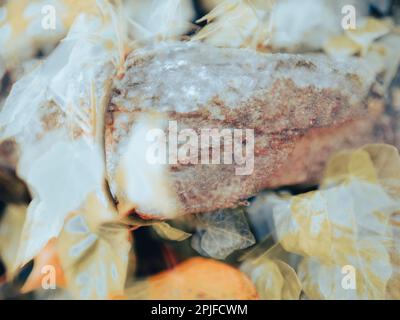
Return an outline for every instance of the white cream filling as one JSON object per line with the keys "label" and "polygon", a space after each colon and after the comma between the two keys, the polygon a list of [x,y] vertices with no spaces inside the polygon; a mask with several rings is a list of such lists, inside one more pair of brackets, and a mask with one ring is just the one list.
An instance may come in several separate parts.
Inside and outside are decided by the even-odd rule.
{"label": "white cream filling", "polygon": [[124,149],[118,174],[122,176],[123,183],[119,188],[125,193],[128,200],[134,204],[140,213],[167,218],[173,218],[179,214],[178,202],[176,196],[169,182],[168,171],[168,164],[156,163],[149,161],[149,154],[153,148],[159,146],[160,150],[165,146],[165,141],[160,140],[156,142],[149,139],[149,133],[154,130],[165,130],[168,125],[167,121],[156,116],[146,114],[142,116],[133,127],[127,146]]}

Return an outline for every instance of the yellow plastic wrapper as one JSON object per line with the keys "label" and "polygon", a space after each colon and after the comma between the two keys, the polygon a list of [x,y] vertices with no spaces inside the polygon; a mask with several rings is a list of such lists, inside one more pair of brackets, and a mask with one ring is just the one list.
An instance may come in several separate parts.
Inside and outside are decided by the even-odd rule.
{"label": "yellow plastic wrapper", "polygon": [[390,250],[390,254],[393,270],[392,276],[389,281],[387,287],[387,299],[396,300],[400,300],[400,215],[397,211],[392,217],[391,222],[392,229],[393,231],[394,243]]}
{"label": "yellow plastic wrapper", "polygon": [[9,65],[33,56],[36,50],[44,48],[49,50],[56,45],[66,34],[77,16],[82,13],[91,14],[100,14],[97,9],[96,0],[54,0],[50,1],[38,0],[8,0],[4,7],[0,8],[1,12],[0,17],[0,55]]}
{"label": "yellow plastic wrapper", "polygon": [[336,35],[328,39],[324,45],[323,48],[326,53],[334,57],[343,58],[360,54],[364,56],[372,49],[375,42],[382,37],[390,33],[393,28],[393,26],[390,20],[380,20],[370,17],[368,18],[364,18],[359,22],[359,26],[354,30],[349,30],[341,35]]}
{"label": "yellow plastic wrapper", "polygon": [[298,300],[302,291],[302,287],[295,270],[286,262],[288,253],[284,251],[282,247],[278,244],[269,249],[267,252],[253,259],[248,259],[242,264],[241,269],[244,272],[251,278],[256,287],[261,299],[268,300]]}
{"label": "yellow plastic wrapper", "polygon": [[360,22],[358,27],[354,30],[348,30],[346,33],[349,38],[362,47],[362,53],[366,53],[373,42],[383,36],[389,33],[391,30],[392,25],[391,25],[390,21],[380,20],[373,18],[365,18]]}
{"label": "yellow plastic wrapper", "polygon": [[247,47],[255,49],[264,47],[268,44],[269,36],[272,27],[270,19],[270,15],[274,1],[256,1],[234,0],[226,0],[221,3],[205,16],[196,22],[207,21],[208,24],[195,35],[193,40],[203,40],[216,46],[231,47]]}
{"label": "yellow plastic wrapper", "polygon": [[298,273],[306,296],[312,299],[384,299],[387,294],[387,288],[389,281],[398,268],[393,262],[393,247],[398,240],[398,234],[393,233],[391,219],[392,215],[400,209],[400,156],[394,147],[383,145],[369,145],[359,150],[339,153],[328,163],[325,176],[321,188],[317,191],[293,197],[285,203],[277,205],[273,212],[277,235],[282,246],[288,251],[304,257],[298,269]]}
{"label": "yellow plastic wrapper", "polygon": [[16,268],[16,259],[17,253],[20,243],[20,239],[25,219],[27,207],[26,205],[17,205],[11,204],[6,207],[4,215],[1,219],[0,228],[0,257],[5,265],[6,269],[6,280],[11,280],[15,274]]}
{"label": "yellow plastic wrapper", "polygon": [[68,288],[73,297],[81,299],[106,299],[123,294],[124,290],[128,265],[128,257],[131,247],[129,231],[121,226],[107,223],[115,217],[116,213],[105,201],[100,201],[95,194],[89,196],[83,208],[69,216],[57,242],[57,249],[65,275]]}

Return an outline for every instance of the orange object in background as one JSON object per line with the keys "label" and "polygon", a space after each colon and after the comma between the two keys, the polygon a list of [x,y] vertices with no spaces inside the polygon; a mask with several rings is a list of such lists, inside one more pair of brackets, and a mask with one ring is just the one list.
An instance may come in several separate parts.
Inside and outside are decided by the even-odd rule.
{"label": "orange object in background", "polygon": [[225,263],[209,259],[201,258],[191,258],[175,267],[174,269],[162,272],[156,275],[150,277],[142,283],[134,286],[126,291],[126,297],[130,299],[173,300],[196,300],[200,299],[207,300],[251,300],[258,299],[258,295],[256,290],[249,278],[239,270]]}
{"label": "orange object in background", "polygon": [[[62,287],[62,288],[66,286],[66,282],[59,258],[56,251],[56,239],[54,238],[48,243],[34,260],[34,265],[32,270],[26,282],[21,290],[22,293],[26,293],[32,291],[43,288],[43,285],[50,285],[51,277],[54,276],[55,282],[56,287]],[[54,275],[50,274],[54,271]]]}

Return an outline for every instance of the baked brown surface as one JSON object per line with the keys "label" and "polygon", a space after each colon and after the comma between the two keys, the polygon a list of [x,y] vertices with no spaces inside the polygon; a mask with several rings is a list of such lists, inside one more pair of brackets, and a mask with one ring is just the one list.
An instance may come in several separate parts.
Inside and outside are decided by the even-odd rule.
{"label": "baked brown surface", "polygon": [[[335,63],[325,56],[289,55],[265,55],[246,50],[220,49],[204,45],[174,43],[140,50],[128,56],[125,75],[115,81],[111,99],[106,112],[105,143],[108,178],[113,196],[118,203],[122,214],[135,211],[144,216],[161,216],[126,200],[126,194],[116,176],[116,170],[127,146],[128,137],[143,114],[157,114],[164,119],[177,121],[179,129],[192,128],[198,132],[203,128],[247,128],[255,130],[255,165],[253,174],[246,176],[235,175],[235,165],[186,165],[180,164],[168,166],[166,178],[167,186],[172,192],[178,204],[176,214],[203,212],[236,206],[263,189],[302,184],[316,184],[329,157],[338,150],[358,147],[367,143],[382,142],[400,145],[398,122],[399,112],[394,104],[399,81],[395,80],[390,90],[392,99],[387,109],[385,97],[386,90],[379,80],[384,76],[368,69],[364,60],[349,58],[348,62]],[[0,145],[0,187],[3,191],[4,201],[23,201],[28,199],[28,192],[15,173],[18,151],[14,142],[7,139]],[[179,79],[174,85],[177,93],[173,99],[167,100],[171,79]],[[188,80],[199,95],[188,99],[186,84]],[[178,66],[184,60],[191,62],[191,70],[185,72],[186,66]],[[198,80],[204,68],[208,78]],[[232,81],[222,75],[225,70]],[[249,87],[248,81],[254,81]]]}
{"label": "baked brown surface", "polygon": [[[250,128],[255,130],[255,166],[253,174],[246,176],[236,176],[234,165],[169,165],[167,176],[168,186],[174,193],[179,204],[176,214],[213,211],[221,208],[234,207],[251,196],[266,188],[273,188],[288,185],[317,182],[326,161],[332,154],[341,149],[359,147],[366,143],[383,142],[394,143],[389,121],[384,116],[385,100],[378,89],[377,74],[367,72],[368,68],[361,59],[340,63],[333,62],[325,56],[314,57],[295,55],[258,55],[249,51],[201,47],[195,44],[184,47],[165,46],[137,52],[128,57],[125,76],[116,82],[108,111],[106,124],[106,147],[108,174],[112,192],[124,214],[133,209],[145,216],[159,215],[154,212],[147,212],[126,200],[126,196],[119,184],[115,171],[127,145],[127,138],[138,123],[140,115],[156,113],[165,119],[177,121],[179,128],[191,128],[197,131],[203,128]],[[192,99],[190,106],[185,104],[187,100],[185,93],[178,90],[174,106],[173,99],[165,100],[163,96],[167,96],[171,79],[178,79],[185,76],[199,96]],[[209,82],[192,82],[191,78],[201,73],[205,68],[215,77]],[[224,83],[223,69],[231,68],[234,63],[235,72],[231,75],[240,83]],[[248,78],[257,80],[250,95],[246,92],[241,92],[241,86],[246,87]],[[193,58],[192,71],[182,71],[176,63],[184,63]],[[158,64],[170,65],[172,69],[165,69],[162,77]],[[203,50],[209,50],[213,60],[203,56]],[[174,86],[184,86],[185,79],[175,81]],[[234,92],[234,98],[225,92]]]}

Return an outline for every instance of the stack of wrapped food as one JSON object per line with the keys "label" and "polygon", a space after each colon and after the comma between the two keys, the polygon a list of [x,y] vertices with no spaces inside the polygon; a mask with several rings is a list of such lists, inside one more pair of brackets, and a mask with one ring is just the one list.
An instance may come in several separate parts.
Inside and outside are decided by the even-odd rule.
{"label": "stack of wrapped food", "polygon": [[[0,3],[0,199],[5,205],[0,221],[0,257],[4,266],[0,297],[27,295],[34,298],[123,299],[400,299],[399,233],[400,185],[399,127],[400,105],[400,5],[397,1],[287,0],[150,0],[59,0],[47,1],[7,0]],[[223,137],[224,147],[195,138],[206,131],[247,133],[245,137]],[[149,162],[151,148],[164,152],[164,159],[159,153]]]}

